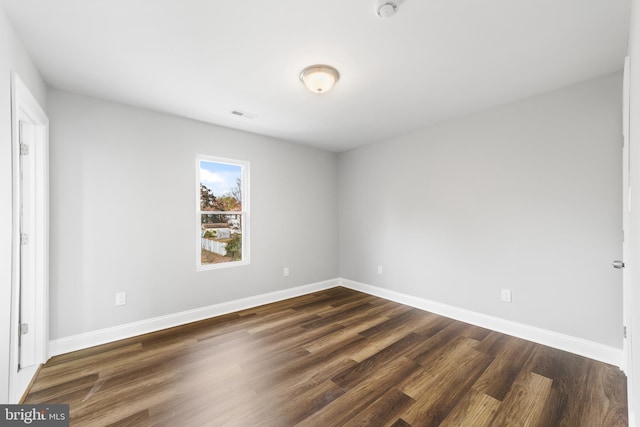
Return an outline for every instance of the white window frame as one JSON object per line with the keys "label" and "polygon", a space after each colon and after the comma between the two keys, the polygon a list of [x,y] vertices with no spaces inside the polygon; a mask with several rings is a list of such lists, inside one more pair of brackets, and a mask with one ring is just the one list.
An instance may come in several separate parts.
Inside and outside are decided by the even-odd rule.
{"label": "white window frame", "polygon": [[[247,161],[237,160],[214,156],[197,154],[196,157],[196,210],[196,271],[205,271],[246,265],[250,265],[250,210],[249,171],[250,163]],[[242,215],[242,259],[239,261],[235,261],[207,264],[202,264],[201,259],[201,232],[202,228],[201,223],[203,214],[233,214],[236,213]],[[200,185],[201,183],[200,170],[201,161],[219,163],[241,167],[242,193],[242,211],[202,211],[200,204]]]}

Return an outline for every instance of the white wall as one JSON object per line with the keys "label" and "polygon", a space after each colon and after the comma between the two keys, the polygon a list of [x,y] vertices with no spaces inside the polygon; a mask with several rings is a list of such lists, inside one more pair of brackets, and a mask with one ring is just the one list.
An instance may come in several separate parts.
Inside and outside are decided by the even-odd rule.
{"label": "white wall", "polygon": [[[611,261],[621,256],[621,73],[615,74],[444,123],[405,136],[340,154],[340,275],[347,279],[620,348],[622,316],[620,272],[611,268]],[[512,289],[513,303],[500,302],[500,288]],[[377,275],[377,265],[383,265],[383,275]]]}
{"label": "white wall", "polygon": [[[59,91],[53,90],[48,93],[48,110],[50,119],[51,207],[51,339],[57,339],[100,329],[320,281],[337,277],[337,154],[247,133]],[[251,223],[251,265],[196,273],[195,248],[195,154],[203,154],[250,161]],[[127,292],[127,306],[114,306],[114,294],[120,291]],[[283,266],[289,266],[291,275],[285,278],[282,273]]]}
{"label": "white wall", "polygon": [[638,304],[640,300],[640,268],[636,267],[640,265],[640,224],[638,220],[640,209],[640,197],[638,192],[640,188],[640,158],[638,154],[640,147],[640,17],[640,1],[632,0],[630,33],[629,42],[631,99],[630,100],[630,129],[631,173],[630,180],[633,191],[633,196],[631,201],[630,242],[629,268],[631,268],[631,313],[632,347],[633,359],[631,364],[632,376],[630,384],[631,393],[629,403],[632,415],[635,415],[635,422],[638,422],[638,414],[640,410],[640,315]]}
{"label": "white wall", "polygon": [[9,349],[10,333],[11,269],[12,198],[11,135],[11,70],[15,71],[29,88],[40,104],[44,109],[46,101],[46,90],[44,82],[35,66],[17,36],[3,9],[0,6],[0,344],[0,403],[8,402]]}

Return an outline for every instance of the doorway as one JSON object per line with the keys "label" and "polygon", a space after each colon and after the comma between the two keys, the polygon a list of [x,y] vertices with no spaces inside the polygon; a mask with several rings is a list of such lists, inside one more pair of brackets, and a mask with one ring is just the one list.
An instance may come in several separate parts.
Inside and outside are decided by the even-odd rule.
{"label": "doorway", "polygon": [[12,73],[12,181],[13,190],[12,208],[12,283],[9,394],[10,403],[18,403],[42,364],[47,360],[48,326],[48,217],[48,118],[28,89],[16,74]]}

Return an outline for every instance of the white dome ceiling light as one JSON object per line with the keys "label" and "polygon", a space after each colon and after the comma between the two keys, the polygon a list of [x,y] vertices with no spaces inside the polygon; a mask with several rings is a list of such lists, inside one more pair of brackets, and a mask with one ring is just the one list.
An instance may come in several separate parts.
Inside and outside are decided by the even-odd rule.
{"label": "white dome ceiling light", "polygon": [[300,74],[300,79],[311,92],[320,94],[329,91],[339,79],[340,76],[338,71],[334,68],[327,65],[317,64],[305,68]]}
{"label": "white dome ceiling light", "polygon": [[397,11],[399,3],[398,1],[390,0],[384,0],[376,2],[376,12],[377,16],[383,19],[389,18],[393,16]]}

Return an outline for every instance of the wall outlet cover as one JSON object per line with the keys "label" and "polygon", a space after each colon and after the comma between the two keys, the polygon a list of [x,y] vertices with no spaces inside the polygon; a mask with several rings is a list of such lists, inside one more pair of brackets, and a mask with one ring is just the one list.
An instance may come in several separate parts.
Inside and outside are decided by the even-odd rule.
{"label": "wall outlet cover", "polygon": [[126,304],[126,293],[124,292],[118,292],[120,293],[116,293],[115,300],[116,307],[117,306],[121,306]]}

